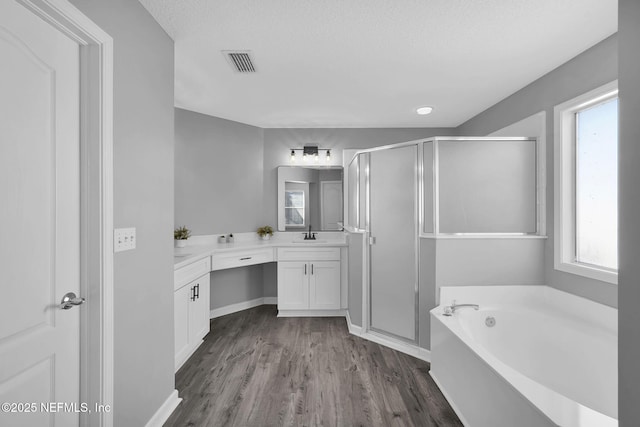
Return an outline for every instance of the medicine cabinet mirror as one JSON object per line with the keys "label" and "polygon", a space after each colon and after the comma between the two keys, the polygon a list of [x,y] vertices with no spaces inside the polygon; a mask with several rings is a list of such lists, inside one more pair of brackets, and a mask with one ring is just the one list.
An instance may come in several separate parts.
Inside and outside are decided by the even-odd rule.
{"label": "medicine cabinet mirror", "polygon": [[313,231],[337,231],[342,229],[343,215],[343,168],[330,166],[279,166],[278,171],[278,192],[277,196],[278,216],[278,231],[301,231],[308,230],[310,225]]}

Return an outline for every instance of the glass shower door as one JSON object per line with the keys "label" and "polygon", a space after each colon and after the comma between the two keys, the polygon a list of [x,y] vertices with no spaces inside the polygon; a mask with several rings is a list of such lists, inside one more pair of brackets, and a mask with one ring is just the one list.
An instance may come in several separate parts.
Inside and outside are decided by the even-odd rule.
{"label": "glass shower door", "polygon": [[370,251],[370,330],[410,341],[416,341],[416,322],[418,278],[417,257],[418,232],[417,191],[417,145],[410,145],[370,152],[369,172],[370,230],[372,240]]}

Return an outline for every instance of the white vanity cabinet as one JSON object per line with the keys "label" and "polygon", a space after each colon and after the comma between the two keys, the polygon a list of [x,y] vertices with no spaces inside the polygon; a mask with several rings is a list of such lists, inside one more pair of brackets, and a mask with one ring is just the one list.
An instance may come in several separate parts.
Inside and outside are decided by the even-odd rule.
{"label": "white vanity cabinet", "polygon": [[277,268],[278,280],[278,308],[280,316],[295,315],[340,315],[341,301],[341,275],[340,248],[329,247],[317,248],[297,248],[278,248],[278,264]]}
{"label": "white vanity cabinet", "polygon": [[203,337],[209,332],[209,324],[210,260],[210,256],[176,270],[174,274],[174,352],[175,370],[177,371],[198,347],[202,342]]}
{"label": "white vanity cabinet", "polygon": [[309,279],[307,273],[309,268],[307,261],[279,261],[277,267],[277,280],[278,310],[300,310],[309,308]]}

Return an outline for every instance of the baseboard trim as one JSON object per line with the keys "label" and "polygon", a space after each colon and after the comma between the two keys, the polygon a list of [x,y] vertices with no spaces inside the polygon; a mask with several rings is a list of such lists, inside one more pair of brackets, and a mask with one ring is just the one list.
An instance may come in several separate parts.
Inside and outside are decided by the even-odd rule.
{"label": "baseboard trim", "polygon": [[363,327],[355,325],[352,322],[348,310],[346,310],[345,317],[350,334],[357,336],[404,353],[430,363],[431,359],[429,350],[410,344],[396,341],[371,332],[366,332]]}
{"label": "baseboard trim", "polygon": [[418,356],[415,356],[418,358],[427,362],[431,363],[431,357],[430,350],[425,349],[420,347],[418,347]]}
{"label": "baseboard trim", "polygon": [[189,359],[196,351],[204,341],[205,340],[199,340],[197,344],[198,345],[195,345],[189,350],[187,354],[186,353],[178,364],[174,364],[174,372],[177,373],[177,372]]}
{"label": "baseboard trim", "polygon": [[345,309],[338,309],[336,310],[278,310],[278,317],[345,317]]}
{"label": "baseboard trim", "polygon": [[171,415],[175,409],[180,403],[182,399],[178,397],[178,391],[174,389],[173,391],[161,406],[146,424],[146,427],[158,427],[163,425]]}
{"label": "baseboard trim", "polygon": [[461,422],[465,427],[470,425],[462,414],[460,410],[455,403],[441,383],[430,369],[429,374],[435,383],[458,417]]}
{"label": "baseboard trim", "polygon": [[360,337],[368,340],[393,349],[430,363],[430,351],[408,343],[396,341],[372,332],[364,332],[359,335]]}
{"label": "baseboard trim", "polygon": [[346,314],[346,320],[349,332],[353,335],[360,336],[361,336],[363,330],[361,326],[354,325],[351,320],[349,311],[347,309]]}
{"label": "baseboard trim", "polygon": [[[265,298],[262,297],[251,300],[237,303],[210,310],[210,318],[212,319],[234,313],[256,307],[265,304],[269,304],[265,302]],[[271,297],[266,297],[270,300]]]}

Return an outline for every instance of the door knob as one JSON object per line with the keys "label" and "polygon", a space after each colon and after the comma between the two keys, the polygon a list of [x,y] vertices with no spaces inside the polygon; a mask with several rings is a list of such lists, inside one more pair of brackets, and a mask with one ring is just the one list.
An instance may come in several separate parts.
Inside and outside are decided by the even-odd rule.
{"label": "door knob", "polygon": [[74,306],[84,304],[85,300],[86,299],[77,297],[75,293],[74,292],[70,292],[66,294],[65,294],[62,299],[59,307],[64,310],[68,310]]}

